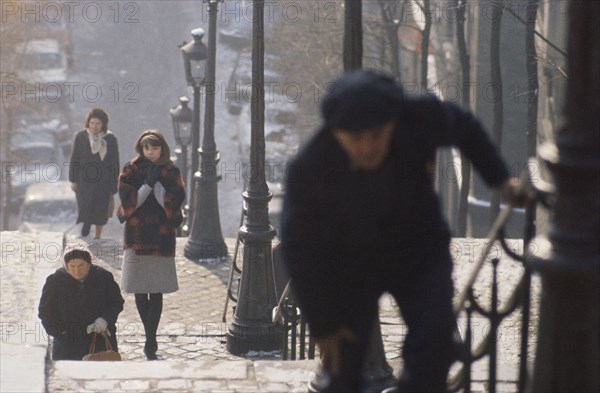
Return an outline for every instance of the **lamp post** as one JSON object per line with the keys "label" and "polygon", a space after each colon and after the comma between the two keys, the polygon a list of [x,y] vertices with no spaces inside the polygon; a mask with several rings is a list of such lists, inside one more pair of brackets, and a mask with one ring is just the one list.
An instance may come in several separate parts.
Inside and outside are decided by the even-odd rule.
{"label": "lamp post", "polygon": [[[177,144],[181,147],[181,153],[178,158],[182,161],[179,163],[185,185],[188,185],[188,146],[192,141],[193,136],[192,131],[193,112],[188,106],[189,100],[187,97],[183,96],[179,98],[180,104],[170,110],[170,115],[172,120],[174,136]],[[189,206],[187,200],[184,207],[185,211],[185,220],[182,231],[187,236],[189,229],[189,222],[186,221],[189,216]]]}
{"label": "lamp post", "polygon": [[[198,154],[200,134],[200,90],[205,80],[205,64],[208,57],[208,51],[206,46],[202,41],[204,34],[204,30],[200,28],[191,30],[193,41],[186,43],[184,42],[180,47],[183,57],[185,70],[185,74],[188,85],[192,87],[194,103],[193,114],[191,127],[192,137],[192,148],[191,161],[192,177],[199,168]],[[195,203],[195,186],[191,186],[190,202]],[[194,211],[194,206],[189,211],[189,222],[192,223]]]}
{"label": "lamp post", "polygon": [[265,174],[264,101],[264,37],[263,32],[264,0],[254,0],[253,5],[252,83],[251,124],[250,178],[243,197],[247,205],[247,213],[239,233],[244,244],[243,263],[238,299],[232,323],[228,326],[227,337],[227,348],[230,353],[240,355],[252,350],[265,351],[281,348],[281,327],[273,323],[271,313],[277,302],[275,291],[272,264],[272,240],[275,235],[275,229],[269,224],[268,211],[268,203],[272,196],[266,183]]}
{"label": "lamp post", "polygon": [[[201,41],[204,32],[201,28],[193,30],[194,42],[191,46],[198,46],[198,52],[207,59],[205,73],[202,80],[206,86],[206,103],[205,108],[204,131],[202,146],[199,150],[200,156],[199,170],[194,174],[195,186],[191,218],[192,227],[188,241],[184,249],[184,255],[189,259],[206,262],[218,262],[227,257],[227,248],[221,231],[218,202],[218,190],[217,185],[221,178],[217,174],[217,165],[219,161],[219,153],[216,149],[214,134],[214,113],[216,86],[215,81],[216,46],[216,20],[219,0],[204,0],[208,5],[209,23],[208,50]],[[186,51],[189,44],[182,47],[187,77],[194,67],[190,53]],[[195,90],[195,99],[194,118],[199,120],[199,107],[196,103],[197,96]],[[204,70],[203,63],[198,55],[196,63],[199,71]]]}
{"label": "lamp post", "polygon": [[542,290],[536,353],[531,392],[600,392],[600,377],[597,371],[600,366],[600,309],[598,302],[600,283],[600,247],[597,242],[600,235],[600,123],[598,115],[600,99],[600,76],[597,71],[600,66],[600,31],[596,17],[600,12],[600,3],[571,1],[569,5],[568,74],[576,76],[568,80],[565,103],[565,125],[556,133],[554,144],[548,142],[539,148],[539,154],[550,170],[556,189],[550,225],[547,233],[537,237],[532,244],[538,246],[530,251],[529,266],[541,276]]}

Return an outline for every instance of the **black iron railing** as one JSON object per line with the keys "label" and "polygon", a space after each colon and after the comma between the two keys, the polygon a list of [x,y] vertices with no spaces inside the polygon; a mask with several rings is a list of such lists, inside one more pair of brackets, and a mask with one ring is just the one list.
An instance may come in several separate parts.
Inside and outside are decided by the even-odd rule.
{"label": "black iron railing", "polygon": [[282,293],[277,306],[273,311],[273,322],[281,324],[282,328],[282,360],[295,360],[314,359],[315,353],[315,344],[310,335],[308,329],[308,323],[305,319],[291,291],[289,280],[286,286]]}
{"label": "black iron railing", "polygon": [[[517,392],[524,392],[528,378],[527,363],[529,344],[529,334],[531,299],[531,274],[527,264],[528,258],[530,254],[529,247],[535,231],[535,212],[538,204],[548,207],[550,202],[551,192],[532,187],[529,183],[529,196],[530,202],[526,211],[527,215],[523,243],[523,254],[515,253],[507,244],[504,234],[504,228],[512,211],[512,207],[508,206],[500,214],[496,220],[489,234],[487,244],[479,258],[455,304],[454,310],[457,317],[466,314],[466,327],[463,340],[461,344],[461,367],[449,380],[448,387],[449,391],[454,392],[462,391],[466,393],[471,392],[472,377],[471,372],[474,363],[486,357],[488,358],[488,392],[495,393],[497,382],[498,342],[498,329],[503,320],[520,308],[521,312],[519,362],[519,372],[517,382]],[[489,308],[483,307],[474,294],[474,284],[485,263],[492,248],[498,242],[510,258],[523,264],[524,271],[518,283],[501,308],[498,293],[498,267],[500,262],[498,258],[491,259],[492,269],[492,279]],[[489,331],[482,339],[477,347],[473,348],[473,337],[472,322],[474,314],[478,314],[485,318],[489,321]]]}

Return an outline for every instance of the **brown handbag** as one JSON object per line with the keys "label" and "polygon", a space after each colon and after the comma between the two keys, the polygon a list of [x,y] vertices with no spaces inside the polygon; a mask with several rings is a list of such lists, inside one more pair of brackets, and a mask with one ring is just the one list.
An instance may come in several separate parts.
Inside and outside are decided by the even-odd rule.
{"label": "brown handbag", "polygon": [[121,356],[118,352],[113,350],[110,342],[107,336],[103,332],[102,336],[104,337],[105,345],[106,350],[98,352],[95,351],[97,335],[95,332],[90,346],[88,354],[84,356],[82,360],[87,361],[122,361]]}

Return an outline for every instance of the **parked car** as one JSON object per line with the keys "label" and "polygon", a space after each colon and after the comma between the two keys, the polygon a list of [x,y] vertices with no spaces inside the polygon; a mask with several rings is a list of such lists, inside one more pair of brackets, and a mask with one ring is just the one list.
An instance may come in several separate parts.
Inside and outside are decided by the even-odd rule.
{"label": "parked car", "polygon": [[67,81],[67,56],[62,50],[57,40],[53,39],[41,39],[24,42],[17,45],[17,54],[22,58],[19,62],[21,66],[18,74],[19,78],[30,83],[54,83]]}
{"label": "parked car", "polygon": [[20,105],[12,111],[12,126],[14,129],[14,134],[20,133],[29,134],[31,139],[36,139],[36,136],[43,133],[49,133],[53,135],[58,148],[61,149],[62,154],[65,158],[70,156],[70,150],[74,135],[79,125],[74,123],[71,108],[66,97],[58,102],[51,102],[46,99],[42,99],[38,102],[32,101],[24,105]]}
{"label": "parked car", "polygon": [[20,206],[23,202],[26,188],[31,184],[43,181],[57,181],[66,178],[66,168],[64,164],[69,160],[71,147],[75,131],[72,125],[70,107],[67,103],[42,100],[37,102],[31,101],[2,112],[3,127],[3,142],[8,145],[10,149],[1,149],[5,154],[2,160],[6,170],[6,181],[10,181],[11,186],[10,195],[11,206]]}
{"label": "parked car", "polygon": [[224,44],[236,50],[241,50],[249,48],[251,46],[252,34],[252,23],[242,19],[238,21],[225,21],[219,31],[218,35],[220,44]]}
{"label": "parked car", "polygon": [[[284,97],[277,95],[265,103],[265,122],[264,126],[265,144],[265,160],[267,175],[267,181],[274,183],[278,183],[282,182],[286,164],[290,158],[294,155],[298,148],[300,137],[297,126],[298,120],[298,109],[296,104],[286,101]],[[244,162],[250,162],[251,132],[251,125],[250,106],[246,105],[242,110],[238,120],[237,135],[241,160]]]}
{"label": "parked car", "polygon": [[[238,0],[226,0],[226,4],[223,5],[223,9],[229,12],[223,12],[218,31],[219,43],[226,45],[235,50],[241,51],[250,48],[252,43],[253,23],[252,7],[248,7]],[[267,15],[264,20],[264,35],[266,40],[270,39],[273,34],[273,24],[278,23],[285,23],[282,12],[272,12]]]}
{"label": "parked car", "polygon": [[15,133],[11,139],[11,155],[9,161],[14,169],[11,169],[10,178],[12,187],[11,206],[18,206],[22,204],[25,197],[26,189],[33,184],[49,181],[59,181],[63,176],[63,170],[60,152],[56,143],[55,137],[52,133],[40,131],[36,133],[22,132]]}
{"label": "parked car", "polygon": [[66,233],[75,227],[75,223],[77,215],[77,206],[74,192],[71,190],[69,181],[59,181],[55,182],[42,182],[29,185],[26,191],[23,205],[21,211],[21,222],[19,230],[26,232],[53,231]]}
{"label": "parked car", "polygon": [[[252,73],[251,54],[248,52],[239,52],[235,64],[227,84],[226,95],[226,106],[229,113],[236,116],[240,114],[244,105],[249,104],[252,97]],[[265,59],[264,80],[266,93],[281,91],[282,87],[279,74],[268,66],[276,61],[276,57],[272,55],[266,55]]]}
{"label": "parked car", "polygon": [[65,55],[67,60],[67,64],[70,69],[73,65],[74,53],[74,43],[72,27],[75,23],[69,22],[69,16],[72,12],[71,7],[68,2],[53,2],[52,7],[60,6],[61,16],[56,18],[44,17],[40,18],[26,17],[24,23],[24,28],[27,32],[27,36],[33,39],[52,39],[57,41],[61,50]]}

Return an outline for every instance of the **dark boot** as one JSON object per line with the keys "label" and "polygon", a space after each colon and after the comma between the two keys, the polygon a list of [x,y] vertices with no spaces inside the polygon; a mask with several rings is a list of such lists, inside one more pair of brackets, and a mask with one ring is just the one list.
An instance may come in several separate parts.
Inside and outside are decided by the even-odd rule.
{"label": "dark boot", "polygon": [[81,235],[82,237],[86,237],[89,235],[91,227],[91,224],[89,223],[84,223],[81,231]]}

